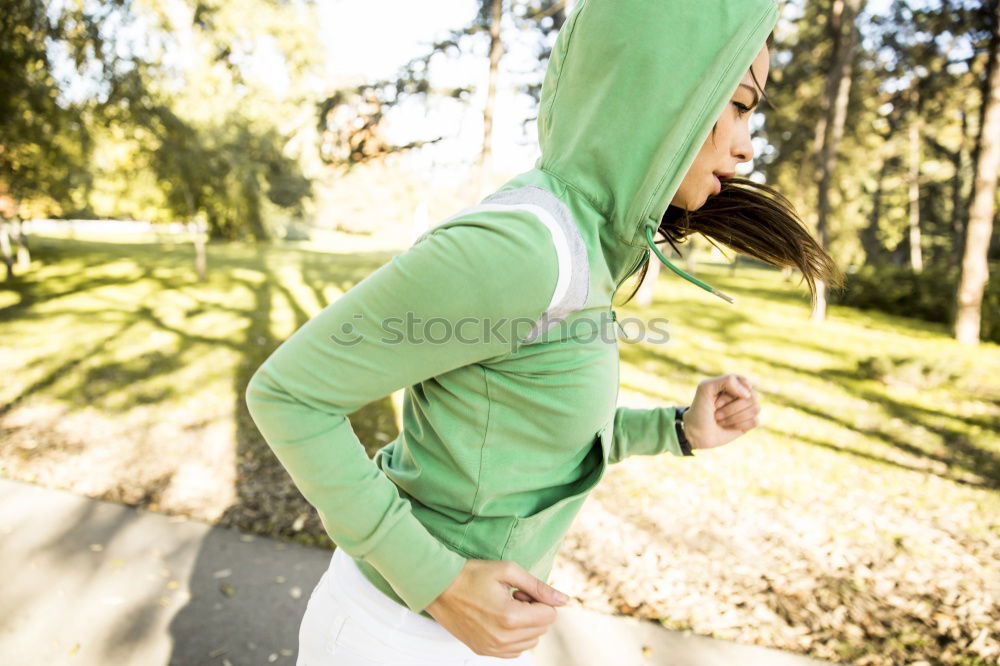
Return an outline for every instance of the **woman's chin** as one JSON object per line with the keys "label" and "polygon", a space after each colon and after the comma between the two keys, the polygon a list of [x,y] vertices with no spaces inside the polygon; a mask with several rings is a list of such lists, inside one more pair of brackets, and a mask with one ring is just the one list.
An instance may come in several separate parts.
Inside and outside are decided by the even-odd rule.
{"label": "woman's chin", "polygon": [[692,206],[692,202],[685,200],[681,201],[674,199],[670,205],[682,210],[689,212],[696,210],[706,203],[704,199],[700,203],[696,202]]}
{"label": "woman's chin", "polygon": [[688,206],[685,208],[688,212],[692,212],[697,210],[704,206],[707,202],[711,194],[706,194],[698,201],[692,206]]}

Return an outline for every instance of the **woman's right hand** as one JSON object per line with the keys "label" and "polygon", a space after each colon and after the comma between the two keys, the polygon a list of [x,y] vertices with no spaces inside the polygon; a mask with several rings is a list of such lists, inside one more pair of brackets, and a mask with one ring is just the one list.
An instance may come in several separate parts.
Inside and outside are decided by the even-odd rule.
{"label": "woman's right hand", "polygon": [[[564,605],[569,598],[533,576],[514,561],[469,559],[455,579],[426,609],[444,628],[479,655],[506,658],[516,658],[525,650],[532,649],[556,618],[556,606]],[[510,587],[519,588],[513,593],[520,598],[511,597]]]}

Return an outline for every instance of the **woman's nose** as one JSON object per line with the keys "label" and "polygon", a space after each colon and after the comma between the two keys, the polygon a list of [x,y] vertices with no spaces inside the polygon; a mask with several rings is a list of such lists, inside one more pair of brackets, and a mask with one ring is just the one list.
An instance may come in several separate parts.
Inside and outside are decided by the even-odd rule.
{"label": "woman's nose", "polygon": [[739,162],[747,162],[753,159],[754,155],[754,149],[750,135],[749,129],[748,127],[743,131],[739,132],[736,141],[734,142],[732,154]]}

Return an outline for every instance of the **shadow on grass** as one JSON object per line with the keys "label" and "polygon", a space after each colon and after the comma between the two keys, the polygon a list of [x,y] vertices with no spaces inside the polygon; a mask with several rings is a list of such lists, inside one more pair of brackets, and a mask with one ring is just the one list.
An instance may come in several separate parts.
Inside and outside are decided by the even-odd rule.
{"label": "shadow on grass", "polygon": [[[918,406],[904,403],[871,388],[873,380],[859,378],[851,372],[838,367],[822,370],[824,378],[838,377],[839,381],[835,383],[854,398],[879,406],[886,414],[888,423],[893,417],[925,429],[942,439],[949,455],[942,455],[927,451],[883,429],[858,427],[848,420],[783,394],[769,394],[768,399],[811,416],[857,432],[911,455],[941,463],[949,470],[939,474],[924,468],[908,466],[896,461],[812,440],[799,433],[786,433],[789,437],[794,437],[841,452],[859,455],[882,463],[938,476],[960,484],[1000,490],[1000,457],[990,450],[975,445],[962,429],[938,425],[932,422],[932,418],[940,418],[943,414]],[[788,371],[811,375],[814,371],[804,371],[784,362],[754,355],[746,357]],[[982,482],[974,482],[953,473],[952,469],[961,469],[983,478]],[[986,420],[962,419],[963,423],[990,427]]]}
{"label": "shadow on grass", "polygon": [[[140,323],[172,336],[171,352],[149,351],[126,360],[108,360],[79,374],[77,393],[63,391],[60,397],[76,404],[99,402],[115,390],[126,390],[137,380],[176,372],[189,351],[222,346],[240,356],[231,377],[236,435],[236,501],[218,520],[221,525],[324,547],[332,546],[313,508],[304,499],[257,430],[247,410],[244,397],[250,377],[280,343],[269,325],[278,299],[288,303],[296,329],[309,320],[309,308],[267,268],[268,247],[209,246],[209,283],[199,283],[193,276],[193,253],[189,248],[74,241],[48,244],[34,255],[48,265],[79,263],[80,271],[45,280],[21,278],[4,286],[18,295],[18,301],[0,309],[0,322],[41,319],[55,313],[97,318],[118,324],[109,336],[57,361],[57,365],[0,410],[1,417],[28,396],[44,391],[75,372],[95,355],[106,354],[119,336]],[[948,443],[949,456],[932,455],[888,432],[874,431],[864,433],[909,454],[986,474],[995,484],[1000,466],[996,455],[979,447],[960,429],[929,422],[938,413],[891,399],[839,368],[822,371],[828,380],[839,379],[838,385],[856,398],[879,404],[887,414],[927,428]],[[183,312],[188,319],[202,314],[227,313],[241,319],[238,336],[215,336],[193,333],[157,314],[156,304],[108,302],[109,311],[97,312],[64,308],[33,312],[33,306],[108,287],[129,285],[151,280],[153,293],[182,292],[197,303]],[[334,254],[282,249],[282,260],[294,263],[310,295],[323,305],[328,286],[344,292],[393,257],[391,253]],[[674,309],[686,327],[714,340],[733,345],[743,339],[738,329],[755,324],[746,314],[720,303],[687,302],[659,304],[643,312]],[[621,361],[698,381],[716,371],[706,365],[704,350],[696,360],[678,358],[659,346],[621,345]],[[384,397],[348,415],[369,457],[397,434],[392,399]],[[787,303],[803,304],[802,295],[756,284],[753,275],[730,277],[715,272],[716,284],[725,291]],[[841,454],[908,469],[907,465],[866,452],[849,449],[800,434],[777,431],[785,436]],[[857,430],[848,420],[784,394],[772,398],[803,414]],[[205,288],[251,293],[249,306],[212,302],[196,295]],[[159,392],[130,394],[130,406],[170,402],[179,396],[166,389]],[[136,267],[120,275],[88,275],[88,268],[128,260]],[[780,359],[749,355],[745,358],[778,369],[813,376],[816,370],[802,370]],[[155,500],[171,480],[165,476],[151,481],[137,502],[141,505]],[[812,341],[774,336],[781,343],[837,356],[841,354]],[[216,571],[215,563],[203,566],[204,572]],[[899,318],[891,318],[892,326],[899,327]],[[255,280],[241,271],[263,277]]]}
{"label": "shadow on grass", "polygon": [[[964,485],[1000,490],[1000,458],[993,452],[976,444],[962,428],[934,424],[933,419],[942,417],[941,413],[898,401],[871,387],[873,380],[858,378],[857,373],[843,368],[809,369],[797,367],[780,359],[745,353],[739,359],[813,378],[819,374],[856,399],[878,405],[886,414],[886,423],[894,417],[923,428],[941,438],[948,453],[944,455],[927,451],[882,428],[861,428],[845,418],[784,394],[769,393],[765,398],[807,415],[859,433],[913,456],[941,463],[947,470],[939,474],[924,467],[906,465],[896,460],[815,440],[800,433],[784,433],[789,437],[847,455],[863,457],[874,462],[937,476]],[[695,385],[704,378],[718,374],[721,370],[698,362],[701,352],[693,359],[673,354],[669,345],[619,343],[620,360],[657,374]],[[735,344],[741,337],[733,332],[741,324],[752,324],[748,317],[737,311],[728,311],[702,303],[684,302],[683,306],[673,305],[683,315],[685,328],[701,331],[709,338]],[[842,351],[808,341],[780,336],[767,336],[787,348],[804,348],[836,358],[845,356]],[[661,392],[631,382],[622,387],[657,400],[662,400]],[[973,418],[958,419],[964,424],[990,429],[995,426],[988,418]],[[963,470],[984,479],[980,482],[970,480],[953,470]],[[649,310],[668,307],[658,301]]]}
{"label": "shadow on grass", "polygon": [[[0,322],[28,321],[60,315],[115,325],[111,332],[84,348],[77,339],[73,350],[51,367],[52,357],[39,357],[24,366],[46,367],[45,373],[0,409],[1,417],[31,397],[71,378],[74,384],[53,396],[75,408],[101,403],[102,409],[123,412],[140,405],[168,404],[181,398],[176,389],[136,390],[132,387],[158,376],[171,376],[202,351],[224,347],[240,355],[232,378],[235,403],[237,502],[220,517],[218,524],[262,534],[290,538],[306,544],[332,546],[314,508],[305,501],[253,423],[245,403],[245,388],[254,372],[281,343],[270,329],[278,294],[291,311],[295,330],[309,320],[309,307],[267,267],[270,261],[295,266],[308,290],[320,305],[326,306],[324,292],[331,287],[344,292],[393,257],[393,252],[334,254],[296,248],[210,243],[207,247],[208,280],[203,283],[195,277],[193,247],[184,244],[118,243],[41,237],[35,244],[34,259],[49,268],[71,267],[58,275],[39,270],[4,284],[4,288],[17,294],[19,300],[0,309]],[[369,457],[398,435],[393,402],[388,395],[348,415]],[[98,291],[105,288],[127,288],[142,282],[143,292],[158,295],[180,293],[195,304],[181,310],[183,316],[166,321],[157,303],[103,297]],[[153,331],[171,334],[170,350],[148,350],[124,359],[113,353],[115,342],[140,322]],[[183,322],[203,314],[228,314],[245,323],[239,336],[214,336],[185,328]],[[59,298],[90,295],[104,310],[57,308]],[[249,307],[236,301],[214,302],[202,296],[207,289],[224,294],[239,292],[253,294]],[[130,496],[142,496],[139,505],[155,502],[161,489]],[[113,275],[101,274],[101,267],[129,261]],[[109,401],[112,394],[125,392],[125,400]],[[45,303],[45,313],[34,312],[33,307]]]}

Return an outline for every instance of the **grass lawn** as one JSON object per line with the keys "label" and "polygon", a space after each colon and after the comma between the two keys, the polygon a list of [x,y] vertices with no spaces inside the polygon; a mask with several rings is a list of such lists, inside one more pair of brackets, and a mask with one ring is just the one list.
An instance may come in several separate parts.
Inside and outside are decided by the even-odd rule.
{"label": "grass lawn", "polygon": [[[637,406],[688,403],[699,380],[732,371],[749,377],[762,398],[761,426],[726,446],[688,458],[635,456],[610,469],[571,529],[549,583],[574,595],[581,605],[661,620],[665,625],[854,664],[989,664],[1000,656],[1000,346],[987,344],[972,348],[954,343],[942,326],[831,305],[826,322],[811,324],[805,287],[784,281],[777,270],[700,266],[698,276],[737,299],[732,305],[663,270],[652,307],[617,307],[619,319],[666,317],[667,344],[621,342],[621,404]],[[302,499],[247,415],[242,393],[250,376],[278,344],[323,307],[399,251],[345,237],[321,250],[306,245],[209,245],[207,283],[196,280],[193,249],[188,243],[35,237],[31,271],[0,289],[0,475],[310,544],[332,546],[313,510]],[[350,420],[371,454],[398,433],[398,392],[355,412]]]}

